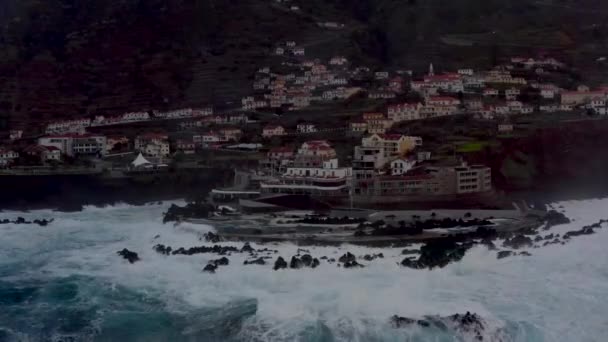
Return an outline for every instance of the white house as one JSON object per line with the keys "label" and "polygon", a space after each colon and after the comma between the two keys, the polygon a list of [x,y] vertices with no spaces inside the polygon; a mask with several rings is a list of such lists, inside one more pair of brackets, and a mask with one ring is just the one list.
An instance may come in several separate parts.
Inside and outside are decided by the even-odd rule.
{"label": "white house", "polygon": [[389,73],[385,71],[381,71],[379,72],[375,72],[374,75],[375,79],[380,80],[388,79],[389,75]]}
{"label": "white house", "polygon": [[308,177],[313,178],[320,178],[341,179],[348,178],[352,177],[352,168],[348,167],[339,167],[338,160],[334,158],[327,160],[323,161],[322,167],[291,167],[287,168],[286,173],[282,176],[289,178],[304,178]]}
{"label": "white house", "polygon": [[469,68],[466,68],[462,69],[458,69],[457,73],[461,75],[472,76],[474,73],[473,69]]}
{"label": "white house", "polygon": [[313,133],[317,132],[317,129],[315,125],[310,123],[298,123],[296,129],[298,133]]}
{"label": "white house", "polygon": [[331,65],[336,65],[340,66],[345,64],[349,61],[344,57],[340,56],[332,57],[329,63]]}
{"label": "white house", "polygon": [[122,119],[127,122],[138,121],[146,121],[150,119],[150,115],[146,112],[127,112],[129,113],[125,113],[122,115]]}
{"label": "white house", "polygon": [[136,137],[135,142],[135,149],[148,156],[155,157],[162,157],[170,155],[170,149],[168,140],[168,136],[166,134],[148,133]]}
{"label": "white house", "polygon": [[401,159],[398,159],[391,161],[390,166],[391,171],[391,175],[402,175],[406,173],[410,170],[415,166],[416,162],[415,160]]}
{"label": "white house", "polygon": [[42,137],[38,139],[38,145],[47,146],[52,146],[57,148],[61,153],[69,156],[73,156],[73,135],[56,135],[52,136]]}
{"label": "white house", "polygon": [[262,133],[263,138],[268,138],[276,136],[281,136],[286,134],[285,130],[282,126],[278,125],[269,125],[265,127],[264,126]]}
{"label": "white house", "polygon": [[520,95],[520,90],[516,88],[510,88],[506,90],[505,91],[505,96],[506,100],[516,100],[518,95]]}
{"label": "white house", "polygon": [[21,139],[23,134],[23,131],[21,130],[11,130],[9,133],[9,138],[11,141]]}
{"label": "white house", "polygon": [[92,135],[88,134],[86,135],[74,136],[72,142],[72,150],[74,155],[97,155],[95,154],[104,155],[107,153],[107,140],[105,136],[99,135]]}
{"label": "white house", "polygon": [[420,119],[420,108],[423,106],[419,103],[403,103],[401,104],[392,105],[387,108],[387,118],[395,122],[414,120]]}
{"label": "white house", "polygon": [[20,155],[16,152],[8,149],[1,148],[0,146],[0,167],[4,167],[9,165],[13,163],[19,156]]}
{"label": "white house", "polygon": [[46,130],[47,135],[48,134],[76,133],[84,133],[86,128],[87,127],[91,126],[91,119],[77,119],[75,120],[63,121],[48,123]]}
{"label": "white house", "polygon": [[305,48],[301,47],[297,47],[292,50],[294,56],[304,56],[305,54]]}
{"label": "white house", "polygon": [[323,140],[315,140],[313,141],[308,141],[302,144],[300,148],[298,149],[297,154],[300,156],[312,156],[324,158],[336,158],[336,152],[327,141]]}

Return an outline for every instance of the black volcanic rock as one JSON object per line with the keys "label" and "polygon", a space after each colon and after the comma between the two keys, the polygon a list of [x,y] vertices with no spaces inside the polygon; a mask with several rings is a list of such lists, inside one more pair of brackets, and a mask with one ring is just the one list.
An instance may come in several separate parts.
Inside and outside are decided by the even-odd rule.
{"label": "black volcanic rock", "polygon": [[583,227],[582,229],[575,231],[568,231],[568,232],[564,234],[563,239],[569,239],[573,237],[584,235],[590,235],[595,233],[594,229],[590,227]]}
{"label": "black volcanic rock", "polygon": [[208,232],[204,234],[203,237],[207,242],[217,243],[222,241],[222,238],[218,235],[212,232]]}
{"label": "black volcanic rock", "polygon": [[250,265],[254,264],[259,265],[265,265],[266,263],[264,259],[264,258],[261,257],[253,260],[246,260],[244,263],[244,265]]}
{"label": "black volcanic rock", "polygon": [[338,259],[339,262],[344,263],[356,261],[356,256],[349,252],[347,252]]}
{"label": "black volcanic rock", "polygon": [[221,266],[229,265],[229,259],[227,257],[223,257],[218,259],[210,261],[210,263],[214,264],[214,265],[218,266],[223,265]]}
{"label": "black volcanic rock", "polygon": [[218,268],[215,264],[209,263],[204,267],[203,272],[214,273],[217,269]]}
{"label": "black volcanic rock", "polygon": [[564,214],[554,210],[549,210],[551,211],[548,211],[544,218],[544,219],[547,223],[547,227],[550,227],[558,225],[571,223],[571,220],[564,215]]}
{"label": "black volcanic rock", "polygon": [[131,251],[125,248],[125,249],[122,250],[117,252],[117,254],[121,256],[125,259],[129,261],[131,264],[136,262],[140,260],[137,253]]}
{"label": "black volcanic rock", "polygon": [[506,247],[517,249],[524,247],[530,247],[534,244],[531,238],[527,236],[519,234],[509,239],[505,240],[504,245]]}
{"label": "black volcanic rock", "polygon": [[288,265],[286,261],[281,257],[279,256],[275,262],[273,269],[275,270],[284,269],[288,267]]}
{"label": "black volcanic rock", "polygon": [[292,256],[289,267],[292,269],[299,269],[303,267],[304,265],[301,259],[295,256]]}
{"label": "black volcanic rock", "polygon": [[214,208],[212,205],[202,202],[192,202],[183,207],[172,204],[164,215],[163,219],[163,223],[179,221],[183,219],[193,218],[200,219],[208,218],[211,213],[213,212]]}
{"label": "black volcanic rock", "polygon": [[511,251],[499,251],[497,254],[497,259],[502,259],[513,255],[513,252]]}
{"label": "black volcanic rock", "polygon": [[460,261],[464,256],[466,252],[473,244],[467,243],[463,243],[457,242],[457,239],[462,239],[465,237],[448,237],[427,242],[421,249],[419,258],[407,257],[401,261],[401,265],[407,267],[417,269],[427,268],[432,269],[436,267],[442,268],[451,262]]}
{"label": "black volcanic rock", "polygon": [[242,252],[250,252],[250,253],[255,251],[248,242],[243,245],[243,247],[239,250]]}
{"label": "black volcanic rock", "polygon": [[303,266],[308,267],[310,267],[312,263],[313,259],[311,255],[307,254],[304,254],[304,255],[300,257],[300,259],[302,262]]}
{"label": "black volcanic rock", "polygon": [[360,264],[355,260],[351,260],[353,261],[348,261],[344,263],[343,267],[346,268],[363,268],[364,266]]}

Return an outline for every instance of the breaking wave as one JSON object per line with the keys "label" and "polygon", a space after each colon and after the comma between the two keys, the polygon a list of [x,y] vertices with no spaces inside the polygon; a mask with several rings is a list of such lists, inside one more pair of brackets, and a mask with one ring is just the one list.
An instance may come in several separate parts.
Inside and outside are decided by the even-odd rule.
{"label": "breaking wave", "polygon": [[[215,256],[207,254],[163,256],[151,249],[157,244],[188,247],[200,245],[199,234],[213,229],[208,225],[162,225],[162,214],[168,203],[139,206],[120,205],[104,208],[88,207],[77,213],[62,213],[45,210],[26,213],[1,212],[2,218],[55,218],[50,226],[0,225],[0,341],[378,341],[478,341],[480,335],[458,328],[449,317],[457,313],[474,312],[483,320],[482,341],[603,341],[608,322],[604,315],[608,310],[608,273],[606,269],[608,232],[603,230],[593,235],[578,238],[565,245],[554,245],[539,249],[530,249],[531,257],[519,256],[497,260],[495,253],[481,246],[472,248],[460,262],[432,271],[401,268],[397,264],[403,257],[399,248],[371,248],[345,245],[340,247],[306,247],[314,257],[336,257],[348,251],[356,255],[382,253],[386,257],[372,261],[363,269],[343,269],[324,262],[316,269],[273,271],[270,265],[243,265],[246,256],[239,254],[229,256],[230,264],[214,274],[202,273],[202,267]],[[562,233],[605,218],[608,199],[557,203],[574,222],[552,228],[552,232]],[[415,324],[397,327],[390,323],[393,315],[438,323],[425,326]],[[295,254],[298,246],[283,243],[270,246],[286,259]],[[115,254],[124,248],[137,252],[142,261],[130,264]],[[221,243],[241,248],[243,243]]]}

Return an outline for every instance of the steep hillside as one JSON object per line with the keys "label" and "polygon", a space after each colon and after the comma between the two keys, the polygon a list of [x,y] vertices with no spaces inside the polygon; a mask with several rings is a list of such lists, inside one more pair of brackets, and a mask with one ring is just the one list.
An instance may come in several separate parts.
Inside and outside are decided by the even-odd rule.
{"label": "steep hillside", "polygon": [[[578,67],[584,75],[599,82],[608,75],[606,66],[595,64],[595,59],[608,54],[608,3],[598,0],[511,0],[292,0],[287,6],[268,0],[127,0],[111,1],[89,0],[4,0],[0,6],[0,18],[4,23],[0,40],[0,130],[7,127],[5,120],[16,126],[39,122],[43,119],[156,107],[235,102],[250,89],[252,74],[259,66],[280,61],[267,57],[275,43],[287,40],[294,40],[305,45],[310,53],[319,56],[343,53],[356,62],[384,67],[421,68],[433,60],[438,70],[459,66],[488,66],[510,55],[548,53],[558,56]],[[343,30],[325,30],[316,25],[316,21],[333,21],[347,24]],[[301,10],[297,12],[288,10],[290,5],[298,5]]]}

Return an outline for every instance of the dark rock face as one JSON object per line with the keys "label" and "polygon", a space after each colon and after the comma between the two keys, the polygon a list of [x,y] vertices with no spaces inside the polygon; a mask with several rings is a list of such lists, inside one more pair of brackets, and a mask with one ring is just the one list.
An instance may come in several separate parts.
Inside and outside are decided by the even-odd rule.
{"label": "dark rock face", "polygon": [[312,263],[313,259],[311,255],[307,254],[304,254],[300,259],[302,262],[303,266],[308,267],[310,267]]}
{"label": "dark rock face", "polygon": [[158,244],[153,247],[153,248],[156,252],[165,255],[171,255],[172,249],[170,246],[165,246],[161,244]]}
{"label": "dark rock face", "polygon": [[188,203],[185,207],[180,207],[174,204],[172,204],[168,211],[164,214],[163,223],[179,221],[185,218],[194,218],[201,219],[208,218],[211,213],[213,212],[214,208],[212,205],[202,202],[194,202],[192,203]]}
{"label": "dark rock face", "polygon": [[347,252],[347,253],[341,256],[338,260],[340,263],[344,263],[356,261],[356,256],[349,252]]}
{"label": "dark rock face", "polygon": [[344,268],[363,268],[364,266],[360,264],[355,260],[351,261],[348,261],[344,263]]}
{"label": "dark rock face", "polygon": [[291,259],[289,267],[292,269],[298,269],[302,268],[304,264],[303,263],[301,259],[295,256],[294,255]]}
{"label": "dark rock face", "polygon": [[583,227],[582,229],[575,231],[570,231],[564,234],[563,239],[569,239],[573,237],[584,235],[590,235],[595,233],[594,229],[590,227]]}
{"label": "dark rock face", "polygon": [[464,256],[466,252],[472,245],[467,243],[460,243],[456,242],[455,238],[446,238],[430,241],[420,249],[421,254],[417,260],[411,257],[407,257],[401,261],[401,265],[409,268],[420,269],[427,268],[432,269],[436,267],[442,268],[451,262],[460,261]]}
{"label": "dark rock face", "polygon": [[210,263],[215,265],[216,266],[222,266],[229,265],[229,259],[226,257],[222,257],[222,258],[210,261]]}
{"label": "dark rock face", "polygon": [[245,243],[241,249],[240,252],[248,252],[250,253],[255,251],[250,245],[249,243]]}
{"label": "dark rock face", "polygon": [[208,232],[203,235],[203,238],[208,242],[217,243],[222,241],[222,239],[219,235],[215,234],[212,232]]}
{"label": "dark rock face", "polygon": [[319,266],[320,265],[320,261],[316,258],[314,258],[311,263],[310,267],[313,268],[315,268]]}
{"label": "dark rock face", "polygon": [[474,336],[475,340],[479,341],[483,341],[483,334],[486,329],[485,323],[481,317],[473,313],[468,312],[465,314],[457,314],[445,317],[433,316],[426,316],[422,319],[417,320],[415,319],[395,315],[390,318],[391,325],[395,328],[407,328],[416,325],[422,328],[426,328],[430,327],[437,328],[441,330],[447,330],[449,329],[464,336]]}
{"label": "dark rock face", "polygon": [[420,250],[410,249],[404,249],[401,254],[404,255],[411,255],[420,253]]}
{"label": "dark rock face", "polygon": [[497,259],[502,259],[513,255],[513,252],[511,251],[499,251],[497,254]]}
{"label": "dark rock face", "polygon": [[374,255],[367,254],[363,256],[363,259],[366,261],[372,261],[378,258],[384,258],[384,257],[383,253],[380,253],[376,254],[372,254]]}
{"label": "dark rock face", "polygon": [[530,247],[534,244],[531,238],[521,234],[516,236],[509,239],[505,240],[504,245],[506,247],[517,249],[524,247]]}
{"label": "dark rock face", "polygon": [[11,221],[7,219],[0,220],[0,224],[9,224],[9,223],[21,225],[19,224],[36,224],[43,227],[48,225],[54,221],[54,219],[46,220],[48,219],[36,219],[32,221],[28,221],[26,220],[22,217],[18,217],[18,218],[12,221]]}
{"label": "dark rock face", "polygon": [[131,251],[125,248],[125,249],[122,250],[117,252],[117,254],[121,256],[132,264],[140,260],[137,253]]}
{"label": "dark rock face", "polygon": [[240,252],[236,247],[229,246],[225,246],[215,245],[211,247],[207,246],[192,247],[187,249],[181,247],[171,252],[172,255],[179,255],[177,254],[186,255],[190,255],[210,253],[222,255],[225,255],[231,252]]}
{"label": "dark rock face", "polygon": [[250,265],[254,264],[259,265],[265,265],[266,263],[264,259],[264,258],[261,257],[253,260],[246,260],[244,263],[244,265]]}
{"label": "dark rock face", "polygon": [[209,263],[204,267],[203,272],[214,273],[217,269],[218,266],[214,265],[216,264]]}
{"label": "dark rock face", "polygon": [[275,271],[280,269],[284,269],[288,267],[288,266],[287,262],[281,257],[278,257],[277,260],[276,260],[273,268]]}
{"label": "dark rock face", "polygon": [[551,211],[548,211],[544,218],[544,219],[547,223],[547,228],[550,227],[558,225],[571,223],[571,220],[564,215],[564,214],[554,210],[549,210]]}
{"label": "dark rock face", "polygon": [[532,256],[532,254],[526,251],[523,251],[519,253],[519,255],[524,256]]}

